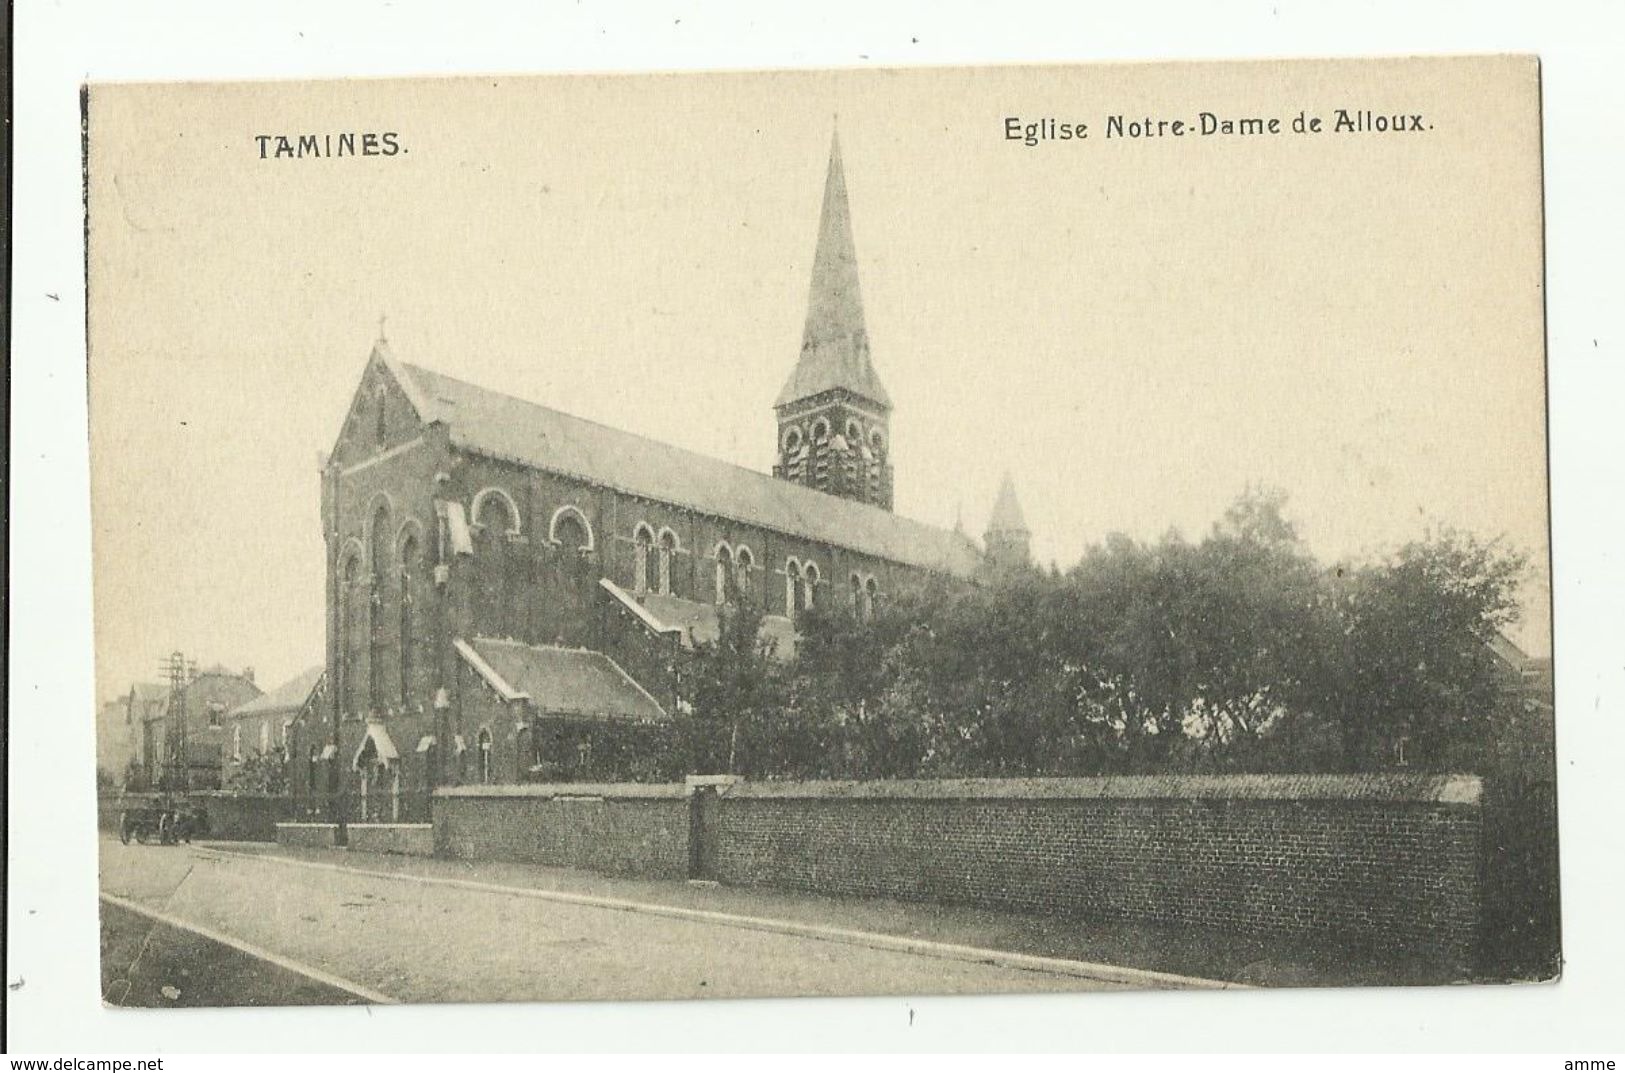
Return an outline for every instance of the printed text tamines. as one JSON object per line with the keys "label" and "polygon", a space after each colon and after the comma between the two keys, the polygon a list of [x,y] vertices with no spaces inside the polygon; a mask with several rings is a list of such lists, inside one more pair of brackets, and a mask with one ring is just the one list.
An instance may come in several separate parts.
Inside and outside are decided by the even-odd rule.
{"label": "printed text tamines.", "polygon": [[407,152],[398,132],[344,132],[289,134],[253,134],[258,160],[327,159],[357,157],[393,157]]}
{"label": "printed text tamines.", "polygon": [[1005,141],[1029,147],[1050,143],[1096,140],[1138,140],[1192,137],[1244,137],[1329,134],[1402,134],[1424,132],[1434,129],[1423,113],[1357,108],[1337,108],[1323,115],[1302,110],[1291,116],[1240,116],[1201,111],[1189,118],[1108,114],[1102,121],[1064,120],[1054,117],[1033,119],[1016,116],[1002,117],[1002,134]]}

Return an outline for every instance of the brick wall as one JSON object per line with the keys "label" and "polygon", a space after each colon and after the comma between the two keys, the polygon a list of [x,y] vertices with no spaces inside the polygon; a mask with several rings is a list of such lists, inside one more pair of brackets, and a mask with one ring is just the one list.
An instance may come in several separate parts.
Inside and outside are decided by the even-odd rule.
{"label": "brick wall", "polygon": [[208,818],[208,831],[204,837],[211,840],[276,841],[276,823],[292,818],[294,812],[294,802],[289,796],[232,794],[223,792],[211,792],[191,795],[192,802],[202,806]]}
{"label": "brick wall", "polygon": [[[200,838],[212,840],[275,841],[277,821],[288,819],[294,812],[294,801],[287,796],[234,794],[218,791],[206,791],[189,794],[189,801],[203,809],[208,819],[208,831]],[[119,794],[98,797],[98,828],[103,831],[117,834],[121,815],[125,809],[162,807],[163,797],[157,794]]]}
{"label": "brick wall", "polygon": [[[785,783],[741,783],[724,788],[705,836],[716,879],[724,883],[941,902],[1103,919],[1192,925],[1260,935],[1293,934],[1402,948],[1464,968],[1472,958],[1479,915],[1480,786],[1476,777],[1382,776],[1259,776]],[[498,858],[673,879],[688,875],[689,807],[682,786],[560,786],[443,789],[436,797],[435,821],[440,851],[464,858]]]}
{"label": "brick wall", "polygon": [[874,895],[1124,920],[1196,925],[1246,933],[1305,933],[1406,947],[1466,965],[1474,945],[1478,911],[1479,788],[1477,779],[1394,776],[1237,776],[867,783],[739,784],[727,792],[718,813],[717,878],[726,883],[771,885],[824,893]]}
{"label": "brick wall", "polygon": [[585,869],[614,874],[680,879],[688,875],[689,806],[684,785],[613,784],[540,784],[521,786],[464,786],[437,790],[434,806],[436,851],[455,858],[508,860]]}

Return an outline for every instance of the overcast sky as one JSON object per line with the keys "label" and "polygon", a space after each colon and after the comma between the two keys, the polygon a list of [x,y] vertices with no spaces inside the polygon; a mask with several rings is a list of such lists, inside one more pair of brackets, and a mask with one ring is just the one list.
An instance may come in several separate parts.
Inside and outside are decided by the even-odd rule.
{"label": "overcast sky", "polygon": [[[91,98],[91,408],[99,697],[125,689],[176,647],[206,663],[253,665],[266,688],[321,660],[323,586],[317,454],[331,445],[380,323],[401,359],[757,469],[772,465],[774,396],[797,358],[830,136],[837,112],[874,361],[896,404],[892,428],[898,512],[980,534],[1003,470],[1013,471],[1040,560],[1068,564],[1112,530],[1151,540],[1172,526],[1199,537],[1250,482],[1280,486],[1310,548],[1326,559],[1375,554],[1444,524],[1507,538],[1540,564],[1519,642],[1548,653],[1538,142],[1532,65],[1503,62],[1059,69],[97,88]],[[1409,134],[1105,140],[1105,116],[1332,116],[1338,107],[1423,113],[1432,130]],[[255,134],[395,131],[406,152],[392,157],[260,161]],[[1003,140],[1005,116],[1087,121],[1090,139],[1026,147]]]}

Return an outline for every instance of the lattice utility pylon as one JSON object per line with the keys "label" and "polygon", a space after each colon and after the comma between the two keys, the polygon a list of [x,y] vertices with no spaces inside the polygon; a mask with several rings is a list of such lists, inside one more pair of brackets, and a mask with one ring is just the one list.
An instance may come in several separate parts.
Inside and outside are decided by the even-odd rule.
{"label": "lattice utility pylon", "polygon": [[188,747],[187,686],[196,669],[195,661],[188,662],[181,651],[175,651],[163,660],[161,668],[168,678],[169,692],[165,723],[165,750],[163,780],[163,789],[185,793],[190,789],[190,755]]}

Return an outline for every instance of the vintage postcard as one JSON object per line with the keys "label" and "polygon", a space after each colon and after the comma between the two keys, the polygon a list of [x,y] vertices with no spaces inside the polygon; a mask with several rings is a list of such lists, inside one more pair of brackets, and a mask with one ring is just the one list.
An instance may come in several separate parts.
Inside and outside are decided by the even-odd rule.
{"label": "vintage postcard", "polygon": [[705,998],[1536,981],[1560,972],[1548,562],[1539,64],[1531,56],[1326,61],[205,84],[92,84],[84,91],[103,1001],[132,1006]]}

